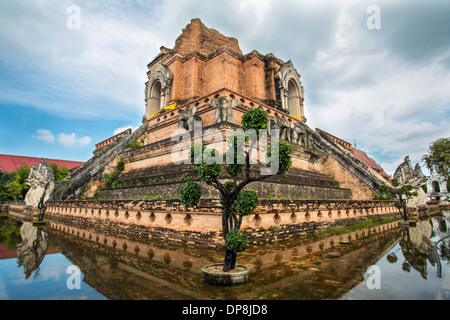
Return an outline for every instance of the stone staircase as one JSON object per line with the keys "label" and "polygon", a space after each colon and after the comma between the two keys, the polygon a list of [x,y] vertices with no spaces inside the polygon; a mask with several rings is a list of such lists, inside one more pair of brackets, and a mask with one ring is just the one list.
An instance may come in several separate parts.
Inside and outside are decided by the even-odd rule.
{"label": "stone staircase", "polygon": [[104,148],[104,150],[94,156],[80,167],[75,170],[55,187],[54,196],[53,194],[55,200],[66,200],[76,196],[77,191],[95,175],[100,171],[110,162],[127,148],[130,142],[137,140],[140,136],[144,134],[147,128],[147,124],[146,123],[131,133],[125,134]]}

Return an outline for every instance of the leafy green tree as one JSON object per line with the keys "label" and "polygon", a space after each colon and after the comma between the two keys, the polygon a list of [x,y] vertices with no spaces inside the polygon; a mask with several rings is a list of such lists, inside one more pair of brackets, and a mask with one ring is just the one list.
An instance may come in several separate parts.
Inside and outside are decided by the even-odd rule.
{"label": "leafy green tree", "polygon": [[[220,199],[222,206],[222,230],[226,246],[223,271],[229,271],[235,268],[237,253],[243,251],[247,248],[248,240],[244,232],[240,230],[243,217],[252,214],[258,205],[258,199],[255,192],[243,189],[250,183],[266,179],[276,174],[281,175],[287,172],[291,164],[291,153],[293,149],[285,142],[276,140],[279,148],[276,155],[268,153],[268,157],[273,160],[274,156],[278,156],[278,170],[269,174],[251,174],[251,167],[250,160],[254,151],[252,147],[255,143],[254,139],[250,141],[248,150],[244,150],[244,159],[240,160],[239,146],[245,145],[242,135],[236,134],[228,145],[227,151],[221,160],[215,149],[208,149],[204,146],[194,145],[191,150],[190,157],[191,163],[197,168],[200,180],[213,187],[219,191]],[[259,129],[267,129],[268,119],[265,112],[256,108],[251,108],[244,115],[241,122],[242,130],[255,130],[257,139],[259,140]],[[180,197],[184,207],[193,207],[199,203],[201,195],[201,186],[195,182],[188,182],[180,188]],[[223,183],[218,180],[225,170],[233,179]],[[230,158],[235,161],[222,161]],[[268,162],[266,166],[271,167],[272,163]]]}
{"label": "leafy green tree", "polygon": [[70,170],[67,166],[63,166],[59,167],[58,166],[57,164],[52,162],[53,163],[49,163],[49,165],[52,169],[54,174],[55,180],[55,184],[59,183],[61,181],[68,176],[68,171]]}
{"label": "leafy green tree", "polygon": [[428,155],[424,155],[422,159],[425,163],[428,169],[436,169],[438,173],[444,176],[449,180],[450,178],[450,138],[443,138],[435,140],[429,147]]}
{"label": "leafy green tree", "polygon": [[380,190],[381,195],[375,199],[380,200],[396,200],[395,207],[398,209],[401,216],[405,221],[408,219],[407,210],[407,200],[419,194],[413,190],[413,186],[409,185],[403,185],[402,187],[397,179],[393,179],[391,182],[393,189],[385,185],[380,186],[379,190]]}
{"label": "leafy green tree", "polygon": [[30,168],[29,167],[24,165],[25,166],[21,166],[18,170],[14,172],[14,178],[12,181],[7,184],[8,191],[12,198],[11,200],[17,199],[22,200],[24,199],[27,192],[29,188],[29,186],[25,184],[25,181],[28,177],[30,172]]}
{"label": "leafy green tree", "polygon": [[0,202],[8,202],[14,199],[14,195],[9,191],[8,184],[10,183],[14,180],[15,176],[15,172],[8,173],[10,172],[4,172],[0,170]]}

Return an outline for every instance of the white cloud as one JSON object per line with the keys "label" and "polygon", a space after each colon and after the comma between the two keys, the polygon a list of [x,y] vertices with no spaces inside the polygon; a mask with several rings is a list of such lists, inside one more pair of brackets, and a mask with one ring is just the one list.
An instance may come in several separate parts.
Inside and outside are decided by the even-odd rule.
{"label": "white cloud", "polygon": [[77,138],[76,133],[67,134],[63,133],[62,133],[60,134],[59,134],[57,139],[59,143],[65,147],[73,147],[77,145],[82,146],[87,145],[92,141],[92,137],[86,136],[81,138]]}
{"label": "white cloud", "polygon": [[132,126],[129,126],[125,127],[121,127],[114,130],[113,135],[113,136],[118,134],[128,129],[133,129],[133,127]]}
{"label": "white cloud", "polygon": [[36,136],[32,135],[32,137],[49,143],[54,143],[55,139],[55,137],[51,131],[46,129],[39,129],[36,131],[38,135]]}
{"label": "white cloud", "polygon": [[82,146],[87,145],[91,143],[92,139],[91,137],[87,136],[77,139],[77,141],[81,147]]}
{"label": "white cloud", "polygon": [[449,127],[450,75],[442,62],[450,56],[450,51],[429,59],[426,64],[413,64],[394,52],[392,48],[381,45],[379,40],[383,37],[388,38],[391,30],[368,31],[364,24],[358,27],[358,20],[353,8],[343,6],[336,22],[333,41],[318,50],[315,58],[306,73],[312,84],[309,91],[305,83],[306,98],[305,107],[310,126],[322,129],[348,141],[356,139],[358,147],[376,155],[376,161],[381,162],[386,171],[391,174],[408,154],[412,162],[420,162],[422,157],[427,151],[429,144],[436,139],[450,135]]}
{"label": "white cloud", "polygon": [[[4,26],[0,31],[2,74],[0,78],[0,100],[32,106],[58,116],[73,119],[113,119],[132,123],[144,114],[144,84],[146,80],[146,65],[158,54],[160,46],[172,47],[184,26],[193,18],[201,18],[205,25],[231,37],[237,38],[244,54],[254,49],[262,53],[272,52],[282,60],[291,59],[299,72],[305,89],[305,110],[310,128],[320,128],[350,142],[355,138],[358,146],[374,156],[376,161],[392,168],[408,154],[412,161],[419,161],[433,140],[449,135],[450,59],[448,36],[450,25],[446,15],[449,1],[419,2],[381,0],[377,2],[381,9],[381,30],[370,30],[366,27],[367,7],[373,2],[356,0],[338,1],[246,1],[206,2],[173,0],[128,2],[110,0],[107,5],[85,0],[77,1],[81,16],[81,30],[69,30],[66,26],[67,15],[66,10],[72,1],[40,1],[16,0],[0,2],[0,17]],[[90,143],[89,137],[79,138],[73,133],[58,135],[58,142],[67,146],[85,145]],[[48,142],[55,141],[51,134],[39,133],[35,138]],[[125,128],[116,128],[114,134],[118,133]]]}
{"label": "white cloud", "polygon": [[70,134],[66,134],[62,133],[58,135],[58,142],[64,146],[64,147],[68,147],[76,145],[76,134],[74,133]]}

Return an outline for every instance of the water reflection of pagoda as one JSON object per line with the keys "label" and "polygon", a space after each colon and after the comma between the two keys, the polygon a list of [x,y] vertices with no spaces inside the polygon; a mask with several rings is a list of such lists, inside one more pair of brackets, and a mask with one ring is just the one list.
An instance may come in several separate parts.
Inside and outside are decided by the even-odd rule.
{"label": "water reflection of pagoda", "polygon": [[[85,282],[109,299],[174,299],[178,300],[193,299],[242,299],[246,300],[271,299],[271,294],[276,294],[278,299],[336,299],[364,280],[363,274],[367,267],[375,263],[398,242],[400,229],[395,221],[372,228],[315,240],[311,239],[297,242],[279,243],[275,246],[260,246],[251,248],[242,255],[242,262],[252,267],[252,277],[244,292],[236,287],[212,287],[199,281],[201,276],[200,270],[206,261],[213,263],[222,259],[220,252],[201,248],[180,248],[168,243],[148,242],[104,233],[52,222],[49,230],[49,237],[72,263],[80,267]],[[349,240],[352,244],[340,245],[341,240]],[[330,258],[331,253],[337,254],[337,258]]]}

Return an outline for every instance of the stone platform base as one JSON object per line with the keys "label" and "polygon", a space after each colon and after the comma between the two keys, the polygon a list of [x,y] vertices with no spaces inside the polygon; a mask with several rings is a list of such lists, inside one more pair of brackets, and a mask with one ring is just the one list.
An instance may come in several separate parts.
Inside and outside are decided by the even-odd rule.
{"label": "stone platform base", "polygon": [[[198,208],[187,210],[182,206],[179,200],[147,200],[101,201],[89,200],[87,201],[55,201],[47,204],[46,219],[82,228],[97,229],[112,234],[119,234],[126,235],[132,238],[149,238],[170,243],[209,247],[223,248],[224,244],[221,221],[221,210],[217,200],[202,200]],[[261,199],[255,215],[244,217],[241,229],[248,235],[250,245],[264,244],[326,229],[332,227],[342,226],[352,224],[371,218],[391,216],[397,213],[392,201],[321,200],[281,200]]]}

